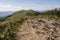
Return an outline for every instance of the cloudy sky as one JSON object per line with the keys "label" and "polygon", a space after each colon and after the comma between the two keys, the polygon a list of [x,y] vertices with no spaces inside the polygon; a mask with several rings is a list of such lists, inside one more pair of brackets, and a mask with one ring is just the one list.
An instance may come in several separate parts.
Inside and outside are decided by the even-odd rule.
{"label": "cloudy sky", "polygon": [[15,11],[24,9],[28,10],[27,9],[40,10],[46,10],[55,8],[59,8],[60,6],[60,0],[0,0],[0,11]]}

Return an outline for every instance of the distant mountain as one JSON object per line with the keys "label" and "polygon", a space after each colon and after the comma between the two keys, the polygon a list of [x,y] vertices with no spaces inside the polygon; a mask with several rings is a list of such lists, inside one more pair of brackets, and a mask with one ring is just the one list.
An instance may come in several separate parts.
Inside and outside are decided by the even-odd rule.
{"label": "distant mountain", "polygon": [[14,12],[12,11],[3,11],[1,12],[0,13],[0,17],[4,17],[12,14]]}
{"label": "distant mountain", "polygon": [[3,11],[1,12],[0,10],[0,21],[2,21],[13,14],[13,11]]}

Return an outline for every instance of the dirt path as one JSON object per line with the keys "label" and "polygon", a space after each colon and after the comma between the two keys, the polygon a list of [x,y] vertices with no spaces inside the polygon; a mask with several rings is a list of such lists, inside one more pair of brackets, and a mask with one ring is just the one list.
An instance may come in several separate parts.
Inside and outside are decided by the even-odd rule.
{"label": "dirt path", "polygon": [[18,40],[60,40],[60,23],[53,20],[41,19],[43,20],[39,19],[30,19],[32,20],[28,20],[22,24],[20,29],[19,30],[18,35],[17,33],[18,36]]}

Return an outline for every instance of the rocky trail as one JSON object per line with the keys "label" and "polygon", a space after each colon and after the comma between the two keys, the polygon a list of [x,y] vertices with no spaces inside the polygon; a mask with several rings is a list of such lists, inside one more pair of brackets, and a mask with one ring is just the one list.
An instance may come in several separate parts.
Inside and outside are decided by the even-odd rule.
{"label": "rocky trail", "polygon": [[54,20],[42,19],[31,19],[26,21],[21,25],[21,29],[20,27],[18,34],[17,32],[18,40],[60,40],[60,23],[58,21]]}

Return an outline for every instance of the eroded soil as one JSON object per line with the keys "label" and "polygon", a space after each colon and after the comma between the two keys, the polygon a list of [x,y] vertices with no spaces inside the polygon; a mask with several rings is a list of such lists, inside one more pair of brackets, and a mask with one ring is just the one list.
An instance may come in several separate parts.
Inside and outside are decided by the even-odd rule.
{"label": "eroded soil", "polygon": [[42,19],[31,19],[26,21],[21,25],[21,29],[20,27],[19,31],[17,35],[18,35],[18,40],[60,40],[60,23],[54,20]]}

